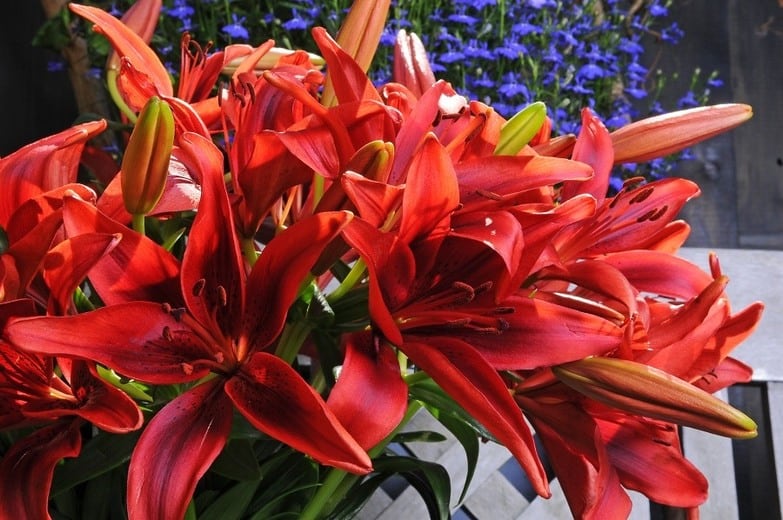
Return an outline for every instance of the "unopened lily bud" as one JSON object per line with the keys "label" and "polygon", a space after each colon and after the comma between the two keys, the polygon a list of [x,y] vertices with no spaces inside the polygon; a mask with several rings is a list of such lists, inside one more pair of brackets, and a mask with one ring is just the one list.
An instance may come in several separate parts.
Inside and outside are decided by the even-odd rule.
{"label": "unopened lily bud", "polygon": [[166,102],[157,97],[152,97],[141,111],[128,143],[123,159],[120,173],[123,199],[127,211],[134,215],[144,215],[150,212],[158,202],[164,190],[174,139],[174,121],[171,109]]}
{"label": "unopened lily bud", "polygon": [[[254,64],[253,69],[255,73],[260,75],[263,71],[273,69],[281,58],[291,55],[296,51],[290,49],[278,47],[272,47]],[[223,74],[231,76],[248,56],[246,55],[235,58],[224,66],[221,71]],[[319,55],[308,52],[307,54],[311,64],[317,69],[322,69],[325,64],[325,60]]]}
{"label": "unopened lily bud", "polygon": [[552,367],[555,376],[564,384],[589,397],[615,408],[634,414],[687,426],[724,436],[735,438],[754,438],[757,434],[757,425],[751,418],[723,401],[685,381],[656,368],[637,362],[612,358],[592,357]]}
{"label": "unopened lily bud", "polygon": [[[351,6],[336,37],[336,42],[364,71],[368,71],[376,52],[385,26],[391,0],[355,0]],[[335,104],[336,98],[332,84],[327,73],[327,80],[320,100],[324,106],[331,106]]]}
{"label": "unopened lily bud", "polygon": [[393,143],[376,140],[368,143],[360,148],[350,159],[345,169],[358,173],[366,178],[382,182],[386,182],[391,170],[394,154],[394,147]]}
{"label": "unopened lily bud", "polygon": [[700,107],[667,113],[641,120],[622,127],[610,134],[615,153],[614,164],[634,162],[642,162],[676,153],[695,144],[737,127],[752,117],[752,107],[745,104],[721,104],[712,106]]}
{"label": "unopened lily bud", "polygon": [[419,97],[437,81],[432,70],[424,47],[419,37],[414,33],[408,33],[402,28],[397,34],[394,47],[394,54],[392,75],[393,81],[404,85]]}
{"label": "unopened lily bud", "polygon": [[496,146],[495,155],[515,155],[535,137],[546,121],[546,107],[544,103],[540,102],[534,102],[526,107],[516,114],[503,125],[500,132],[500,138]]}

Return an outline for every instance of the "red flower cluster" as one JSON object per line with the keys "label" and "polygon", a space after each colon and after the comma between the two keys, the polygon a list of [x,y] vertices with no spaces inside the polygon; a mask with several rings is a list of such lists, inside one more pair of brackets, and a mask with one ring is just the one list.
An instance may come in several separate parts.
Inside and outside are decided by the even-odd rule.
{"label": "red flower cluster", "polygon": [[[4,234],[0,260],[0,428],[36,427],[4,454],[0,463],[0,518],[47,518],[48,489],[59,459],[78,456],[85,424],[118,434],[144,427],[129,463],[126,504],[131,519],[182,518],[197,484],[230,439],[235,411],[261,432],[323,464],[361,475],[373,470],[372,452],[400,426],[410,401],[409,389],[424,373],[517,457],[539,495],[548,496],[548,483],[526,418],[541,438],[577,518],[618,518],[631,509],[624,488],[637,490],[663,504],[694,508],[706,498],[706,480],[681,454],[677,423],[735,437],[754,436],[754,422],[709,394],[750,376],[750,368],[727,356],[760,320],[761,303],[733,314],[724,290],[727,280],[715,260],[710,274],[675,256],[689,230],[675,215],[699,188],[683,179],[628,183],[618,195],[607,197],[609,171],[617,161],[646,160],[730,129],[751,116],[748,106],[727,105],[687,111],[637,123],[612,134],[586,109],[580,136],[551,137],[544,117],[530,113],[507,122],[486,105],[458,97],[447,83],[434,81],[417,43],[401,34],[397,82],[375,89],[360,66],[322,30],[314,31],[337,102],[325,105],[318,97],[326,77],[304,52],[285,53],[261,74],[256,65],[280,52],[269,42],[258,47],[235,46],[207,56],[186,37],[183,41],[183,72],[176,96],[165,68],[143,40],[123,23],[98,9],[72,4],[71,8],[109,38],[120,60],[116,86],[131,117],[142,111],[121,170],[99,194],[75,180],[85,142],[106,128],[104,122],[86,123],[30,145],[0,160],[0,226]],[[179,255],[139,231],[136,223],[196,210]],[[127,381],[177,389],[175,397],[161,401]],[[312,359],[312,380],[293,365],[300,353]],[[221,70],[239,60],[228,83],[214,91]],[[99,304],[88,312],[74,303],[74,292]],[[336,364],[325,358],[322,339],[333,338]],[[173,148],[161,145],[167,126],[173,133]],[[166,176],[159,164],[171,154]]]}

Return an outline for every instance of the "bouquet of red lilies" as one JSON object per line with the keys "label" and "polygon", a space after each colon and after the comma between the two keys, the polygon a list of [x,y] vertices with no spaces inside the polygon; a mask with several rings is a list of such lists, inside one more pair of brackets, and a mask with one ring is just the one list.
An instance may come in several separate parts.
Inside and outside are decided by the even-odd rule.
{"label": "bouquet of red lilies", "polygon": [[[185,35],[176,94],[168,72],[146,42],[161,2],[140,0],[121,21],[96,8],[71,3],[70,11],[90,21],[112,44],[108,78],[115,99],[132,127],[119,165],[107,161],[88,141],[108,128],[104,120],[83,123],[0,158],[0,425],[8,445],[0,460],[0,518],[61,518],[70,507],[88,518],[97,507],[118,508],[132,520],[191,518],[344,518],[353,515],[385,477],[430,465],[386,450],[415,412],[426,408],[469,448],[482,437],[504,444],[522,466],[538,495],[549,496],[548,482],[532,434],[538,435],[576,518],[621,518],[632,508],[626,489],[638,490],[659,503],[697,510],[708,494],[705,477],[682,456],[678,424],[740,439],[755,436],[754,421],[710,394],[751,376],[751,369],[728,355],[758,324],[762,303],[733,313],[724,290],[728,280],[713,257],[709,274],[675,255],[690,231],[675,215],[699,188],[685,179],[629,180],[617,195],[606,195],[612,166],[664,156],[739,125],[752,116],[748,105],[723,105],[693,109],[642,120],[612,133],[586,108],[580,135],[551,136],[545,107],[537,102],[507,121],[482,102],[466,100],[433,76],[417,36],[400,33],[395,58],[395,82],[375,88],[366,74],[389,4],[357,0],[336,42],[323,29],[312,32],[324,60],[304,52],[238,44],[208,55]],[[433,484],[441,475],[430,467],[418,476],[433,518],[447,518],[449,503]]]}

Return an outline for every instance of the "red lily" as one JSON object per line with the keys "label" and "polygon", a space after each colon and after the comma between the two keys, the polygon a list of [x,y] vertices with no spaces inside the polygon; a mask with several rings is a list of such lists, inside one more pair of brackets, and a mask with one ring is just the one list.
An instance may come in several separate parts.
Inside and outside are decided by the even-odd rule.
{"label": "red lily", "polygon": [[[99,428],[116,433],[125,433],[139,428],[143,420],[141,412],[132,399],[97,376],[93,365],[80,361],[58,360],[58,375],[55,371],[55,359],[21,351],[0,338],[0,429],[4,429],[51,423],[16,442],[0,460],[0,518],[48,518],[48,496],[55,467],[62,458],[78,456],[81,445],[80,427],[88,421]],[[0,330],[12,317],[29,316],[36,312],[30,300],[15,300],[0,304]]]}
{"label": "red lily", "polygon": [[[548,495],[546,483],[529,433],[497,372],[497,368],[526,368],[551,363],[552,343],[558,343],[557,352],[572,359],[614,348],[618,344],[620,331],[605,319],[523,299],[495,301],[501,294],[489,289],[506,270],[514,271],[515,247],[502,241],[514,236],[518,223],[513,219],[494,218],[482,221],[488,231],[466,233],[466,238],[451,229],[457,219],[451,216],[459,201],[457,175],[444,149],[433,136],[428,136],[403,174],[406,181],[400,211],[399,227],[392,232],[383,232],[363,220],[355,219],[343,232],[346,241],[362,255],[370,274],[369,301],[371,318],[376,336],[376,352],[391,345],[398,348],[509,447],[531,477],[539,494]],[[384,384],[372,379],[369,372],[353,388]],[[536,186],[535,180],[523,181],[521,176],[509,181],[514,186]],[[496,348],[498,335],[508,336],[501,349]],[[390,397],[378,406],[396,409]],[[574,333],[574,329],[592,336],[589,342]],[[477,173],[472,179],[481,186],[480,177]],[[355,202],[362,213],[362,206],[358,196]]]}
{"label": "red lily", "polygon": [[156,384],[193,383],[212,373],[216,376],[192,387],[158,412],[146,428],[132,456],[128,484],[129,518],[182,518],[194,487],[227,441],[234,406],[258,429],[324,463],[357,473],[370,471],[370,460],[325,405],[318,394],[283,360],[264,351],[277,337],[283,327],[287,311],[299,291],[301,282],[325,246],[351,218],[349,213],[322,213],[296,223],[269,243],[251,272],[246,277],[222,174],[222,156],[212,143],[196,134],[184,134],[182,141],[194,164],[200,164],[203,192],[182,265],[180,281],[185,308],[173,308],[171,304],[147,301],[116,304],[73,317],[47,317],[16,320],[7,326],[7,336],[16,345],[38,353],[92,359],[131,378]]}

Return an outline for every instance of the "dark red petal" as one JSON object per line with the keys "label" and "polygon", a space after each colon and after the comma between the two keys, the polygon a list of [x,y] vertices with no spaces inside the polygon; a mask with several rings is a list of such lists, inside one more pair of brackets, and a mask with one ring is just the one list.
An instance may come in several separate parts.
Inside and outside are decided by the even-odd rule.
{"label": "dark red petal", "polygon": [[249,276],[247,286],[247,298],[242,334],[248,341],[251,349],[262,348],[270,344],[283,328],[289,307],[296,297],[303,281],[325,248],[352,219],[352,214],[348,212],[322,212],[299,221],[272,239],[264,249]]}
{"label": "dark red petal", "polygon": [[327,405],[364,450],[368,450],[375,446],[398,426],[407,408],[407,385],[401,377],[400,367],[395,351],[367,333],[353,335],[348,338],[345,348],[345,357],[339,377],[327,400]]}
{"label": "dark red petal", "polygon": [[277,357],[264,352],[256,352],[243,366],[239,373],[227,381],[224,389],[241,413],[259,430],[326,465],[333,466],[354,473],[363,474],[371,471],[371,461],[367,455],[340,423],[319,395],[287,364]]}
{"label": "dark red petal", "polygon": [[461,237],[484,245],[494,251],[502,260],[509,274],[514,274],[520,263],[524,242],[522,229],[518,220],[509,213],[504,211],[498,211],[488,212],[481,211],[477,212],[462,213],[455,216],[452,220],[453,229],[449,236]]}
{"label": "dark red petal", "polygon": [[81,435],[79,431],[81,421],[65,420],[39,430],[16,442],[3,457],[0,466],[0,519],[49,519],[48,508],[48,500],[55,467],[63,457],[76,457],[81,449]]}
{"label": "dark red petal", "polygon": [[134,401],[126,393],[103,380],[94,373],[94,369],[88,368],[87,363],[75,361],[71,371],[71,384],[74,395],[81,396],[82,392],[86,396],[81,398],[80,408],[74,410],[76,414],[102,429],[114,433],[124,433],[139,429],[143,422],[143,416],[141,411]]}
{"label": "dark red petal", "polygon": [[202,192],[197,213],[188,238],[188,245],[182,261],[181,288],[188,308],[199,322],[227,337],[237,337],[245,288],[245,272],[223,175],[222,154],[212,142],[197,134],[189,133],[182,137],[181,144],[183,161],[189,166],[193,166],[201,175]]}
{"label": "dark red petal", "polygon": [[611,518],[626,518],[630,512],[631,504],[629,497],[620,484],[617,473],[611,464],[597,426],[590,415],[573,402],[563,401],[557,396],[550,403],[545,395],[538,400],[518,395],[517,400],[530,419],[546,450],[550,462],[561,485],[574,518],[601,520]]}
{"label": "dark red petal", "polygon": [[674,425],[644,418],[618,415],[608,420],[597,420],[612,463],[617,469],[624,487],[641,492],[657,503],[679,507],[689,507],[701,505],[707,499],[707,479],[683,456],[677,431]]}
{"label": "dark red petal", "polygon": [[25,350],[47,355],[71,357],[92,360],[109,367],[126,376],[156,384],[171,384],[196,380],[208,374],[210,370],[197,362],[205,360],[214,363],[219,351],[214,341],[202,339],[190,326],[192,319],[185,314],[175,311],[166,313],[160,304],[145,302],[135,302],[109,306],[90,312],[68,317],[37,317],[14,320],[7,325],[5,333],[10,342]]}
{"label": "dark red petal", "polygon": [[535,491],[546,498],[550,495],[546,475],[538,456],[530,429],[500,376],[472,346],[457,339],[441,337],[430,339],[429,343],[406,341],[400,348],[414,363],[428,374],[458,403],[494,435],[498,441],[509,449],[525,471]]}
{"label": "dark red petal", "polygon": [[376,326],[391,343],[398,346],[402,341],[402,336],[391,312],[404,302],[409,292],[415,276],[415,260],[411,251],[406,245],[400,243],[395,235],[382,232],[372,225],[360,219],[354,219],[343,231],[344,240],[359,252],[366,264],[370,275],[369,298],[369,309],[371,318]]}
{"label": "dark red petal", "polygon": [[590,356],[603,354],[619,347],[622,339],[623,330],[604,318],[550,302],[524,296],[512,296],[501,304],[514,308],[514,312],[501,316],[509,325],[500,338],[483,334],[463,335],[464,339],[476,347],[487,361],[497,369],[530,369],[554,365]]}
{"label": "dark red petal", "polygon": [[153,417],[142,434],[131,457],[128,479],[128,514],[130,520],[146,520],[154,518],[169,519],[183,518],[198,481],[204,475],[223,448],[230,432],[233,410],[231,403],[222,388],[223,380],[216,379],[191,389],[169,403]]}
{"label": "dark red petal", "polygon": [[178,284],[179,263],[173,255],[148,238],[105,216],[92,205],[76,197],[65,197],[63,218],[68,235],[73,236],[90,233],[120,234],[122,238],[115,248],[95,264],[89,275],[90,280],[101,298],[106,305],[142,300],[167,302],[176,307],[183,305]]}

